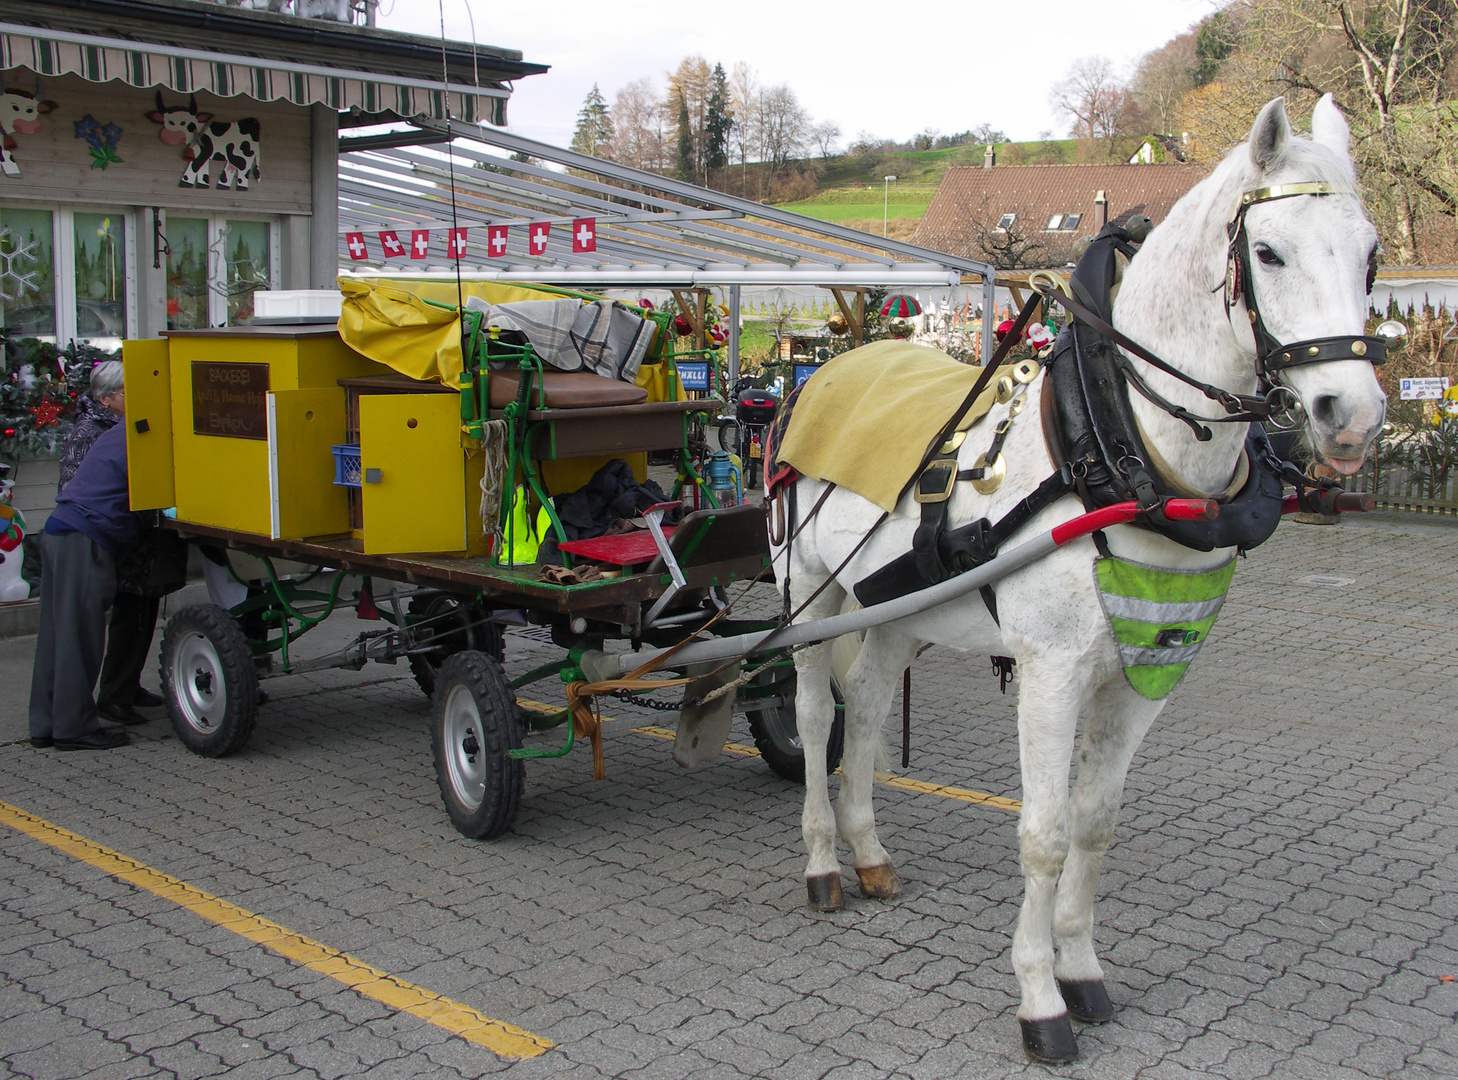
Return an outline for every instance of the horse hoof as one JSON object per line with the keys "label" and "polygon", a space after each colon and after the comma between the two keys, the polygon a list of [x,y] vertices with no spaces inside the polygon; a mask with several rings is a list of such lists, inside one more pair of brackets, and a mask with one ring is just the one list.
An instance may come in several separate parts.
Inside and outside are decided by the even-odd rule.
{"label": "horse hoof", "polygon": [[1070,1063],[1078,1058],[1078,1048],[1068,1016],[1064,1015],[1037,1021],[1019,1020],[1025,1053],[1030,1060],[1042,1064],[1056,1065]]}
{"label": "horse hoof", "polygon": [[1100,980],[1056,981],[1069,1013],[1074,1019],[1086,1024],[1103,1024],[1112,1019],[1116,1011],[1106,992],[1104,982]]}
{"label": "horse hoof", "polygon": [[806,877],[809,907],[817,911],[828,912],[841,910],[843,906],[843,893],[839,872]]}
{"label": "horse hoof", "polygon": [[863,896],[876,899],[888,899],[897,896],[901,890],[901,885],[894,868],[888,863],[876,866],[856,868]]}

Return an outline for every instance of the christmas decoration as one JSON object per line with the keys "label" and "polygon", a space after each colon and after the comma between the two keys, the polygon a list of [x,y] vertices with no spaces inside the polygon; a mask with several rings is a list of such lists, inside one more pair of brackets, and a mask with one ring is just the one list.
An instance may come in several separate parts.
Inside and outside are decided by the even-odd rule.
{"label": "christmas decoration", "polygon": [[112,122],[102,125],[88,112],[80,121],[74,122],[75,138],[84,140],[89,147],[92,158],[92,168],[104,170],[112,163],[121,163],[123,159],[116,155],[116,149],[123,132],[122,128]]}
{"label": "christmas decoration", "polygon": [[57,106],[55,102],[37,100],[33,94],[7,89],[0,97],[0,172],[9,177],[16,178],[20,177],[20,170],[11,152],[17,148],[14,134],[37,135],[41,132],[40,116],[55,110]]}
{"label": "christmas decoration", "polygon": [[902,294],[898,294],[887,299],[881,310],[882,317],[891,318],[907,318],[921,314],[921,306],[915,298]]}
{"label": "christmas decoration", "polygon": [[679,336],[687,336],[693,333],[694,328],[692,322],[685,316],[680,314],[675,317],[672,324],[675,333]]}
{"label": "christmas decoration", "polygon": [[22,577],[24,555],[21,547],[27,528],[24,518],[9,502],[14,481],[9,478],[12,467],[7,464],[0,464],[0,602],[11,602],[27,599],[30,594],[30,586]]}
{"label": "christmas decoration", "polygon": [[0,374],[0,455],[8,459],[56,455],[70,430],[77,398],[88,389],[93,365],[116,357],[84,344],[58,350],[54,344],[14,336],[4,338],[4,364]]}
{"label": "christmas decoration", "polygon": [[8,228],[0,228],[0,298],[9,301],[18,300],[28,292],[35,292],[40,289],[36,270],[39,260],[37,253],[39,241],[32,239],[22,243],[15,239]]}
{"label": "christmas decoration", "polygon": [[574,220],[572,227],[573,253],[587,253],[596,251],[596,229],[595,218],[585,217]]}
{"label": "christmas decoration", "polygon": [[849,328],[848,322],[845,315],[838,311],[829,316],[828,322],[828,328],[831,333],[835,335],[840,335],[846,333]]}

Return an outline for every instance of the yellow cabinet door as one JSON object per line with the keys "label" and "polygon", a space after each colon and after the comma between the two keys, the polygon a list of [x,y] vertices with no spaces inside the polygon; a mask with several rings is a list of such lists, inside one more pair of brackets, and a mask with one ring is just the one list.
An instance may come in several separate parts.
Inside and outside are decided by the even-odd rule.
{"label": "yellow cabinet door", "polygon": [[270,510],[272,539],[304,539],[347,534],[350,530],[347,490],[334,484],[335,467],[331,446],[345,442],[345,391],[335,386],[270,392],[267,397]]}
{"label": "yellow cabinet door", "polygon": [[123,362],[126,398],[125,421],[130,499],[131,510],[167,509],[175,505],[174,462],[168,341],[158,340],[126,340],[123,345]]}
{"label": "yellow cabinet door", "polygon": [[460,445],[459,397],[453,394],[364,394],[359,400],[364,551],[368,554],[426,553],[458,553],[466,549],[465,453]]}

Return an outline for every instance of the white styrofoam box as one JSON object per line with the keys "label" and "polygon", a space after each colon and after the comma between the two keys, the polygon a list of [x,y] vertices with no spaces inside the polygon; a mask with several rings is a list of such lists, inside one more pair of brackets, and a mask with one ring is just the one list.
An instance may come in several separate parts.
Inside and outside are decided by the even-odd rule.
{"label": "white styrofoam box", "polygon": [[339,318],[342,308],[342,293],[337,290],[259,290],[253,294],[254,314],[256,318],[276,319],[281,318],[297,318],[327,320]]}

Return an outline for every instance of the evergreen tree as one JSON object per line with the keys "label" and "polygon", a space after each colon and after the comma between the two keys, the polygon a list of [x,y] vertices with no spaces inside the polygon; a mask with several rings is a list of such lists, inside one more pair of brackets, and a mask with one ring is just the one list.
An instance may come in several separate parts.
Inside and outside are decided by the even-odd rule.
{"label": "evergreen tree", "polygon": [[578,118],[571,146],[574,151],[596,157],[607,157],[614,137],[613,125],[608,106],[595,83],[585,99]]}
{"label": "evergreen tree", "polygon": [[705,121],[705,143],[704,164],[706,173],[727,167],[729,136],[734,121],[730,111],[730,97],[726,74],[721,64],[716,63],[711,77]]}
{"label": "evergreen tree", "polygon": [[681,89],[678,94],[677,147],[677,171],[680,179],[692,181],[696,178],[696,166],[694,150],[694,138],[686,99]]}

